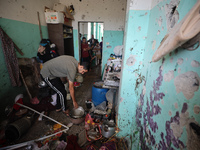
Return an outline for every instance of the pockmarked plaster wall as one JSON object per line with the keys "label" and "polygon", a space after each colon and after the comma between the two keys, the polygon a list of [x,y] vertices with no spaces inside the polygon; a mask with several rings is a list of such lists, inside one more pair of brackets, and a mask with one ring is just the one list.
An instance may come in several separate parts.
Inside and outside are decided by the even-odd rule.
{"label": "pockmarked plaster wall", "polygon": [[[48,34],[46,25],[44,17],[44,8],[45,6],[49,7],[53,7],[53,5],[57,0],[52,1],[46,0],[42,1],[36,0],[7,0],[3,1],[0,1],[0,26],[23,52],[25,56],[22,56],[16,51],[17,57],[26,57],[30,58],[32,57],[36,57],[40,39],[40,33],[38,23],[37,14],[37,10],[40,14],[41,27],[43,38],[48,38]],[[10,81],[6,66],[4,57],[2,49],[1,42],[0,43],[0,66],[1,64],[0,73],[0,110],[0,119],[4,118],[4,113],[5,107],[9,104],[13,103],[15,96],[24,92],[25,90],[24,86],[20,87],[12,87]]]}
{"label": "pockmarked plaster wall", "polygon": [[[152,57],[165,35],[179,22],[180,22],[195,4],[198,0],[193,0],[189,1],[185,0],[171,0],[155,1],[153,0],[151,4],[151,10],[135,10],[129,9],[127,16],[127,20],[124,43],[126,43],[123,60],[123,65],[118,112],[118,125],[120,129],[119,136],[128,136],[130,140],[129,144],[132,150],[136,148],[143,149],[186,149],[197,150],[200,146],[199,134],[198,130],[200,126],[200,103],[199,99],[200,95],[199,87],[200,79],[200,60],[198,56],[200,49],[200,47],[193,51],[189,51],[185,49],[179,48],[159,61],[154,63],[151,61]],[[141,15],[147,13],[148,16]],[[131,21],[131,16],[133,16],[133,21]],[[145,38],[145,42],[141,39]],[[139,11],[140,15],[137,15]]]}
{"label": "pockmarked plaster wall", "polygon": [[54,3],[58,2],[59,0],[20,0],[2,0],[4,1],[0,1],[0,17],[12,20],[16,20],[18,21],[25,22],[33,24],[38,24],[38,19],[37,12],[39,12],[40,16],[41,25],[46,26],[44,11],[45,6],[50,7],[48,8],[53,8]]}
{"label": "pockmarked plaster wall", "polygon": [[116,47],[114,46],[123,45],[124,32],[122,31],[116,31],[104,30],[104,37],[103,42],[104,40],[103,47],[103,51],[102,56],[103,54],[102,61],[102,70],[104,69],[104,65],[107,63],[107,59],[111,56],[109,55],[114,53],[113,50]]}
{"label": "pockmarked plaster wall", "polygon": [[[79,21],[98,22],[103,22],[104,24],[104,34],[105,38],[103,39],[103,43],[109,43],[111,47],[107,48],[104,44],[103,49],[103,59],[102,66],[104,66],[105,65],[107,61],[106,61],[113,52],[114,47],[118,45],[122,45],[123,41],[123,35],[125,20],[126,4],[126,0],[111,0],[113,1],[107,0],[81,0],[83,1],[75,0],[70,0],[66,1],[64,0],[60,0],[59,2],[67,6],[73,5],[75,10],[74,19],[75,19],[72,23],[73,29],[78,31],[78,23]],[[74,45],[74,52],[77,60],[79,60],[79,43],[78,46]],[[77,35],[74,37],[78,37],[78,35]],[[78,38],[77,39],[74,40],[78,40]]]}
{"label": "pockmarked plaster wall", "polygon": [[146,10],[145,11],[141,10],[133,11],[135,10],[129,10],[126,17],[126,29],[124,35],[125,35],[124,40],[124,48],[123,57],[122,72],[120,82],[120,87],[119,92],[120,96],[118,104],[118,125],[121,131],[122,132],[119,132],[118,136],[126,136],[130,134],[132,132],[135,125],[134,123],[135,121],[135,116],[134,116],[136,108],[137,102],[138,97],[136,91],[139,85],[144,79],[140,72],[143,65],[142,63],[144,58],[143,57],[145,50],[145,44],[147,39],[147,35],[149,19],[150,11]]}

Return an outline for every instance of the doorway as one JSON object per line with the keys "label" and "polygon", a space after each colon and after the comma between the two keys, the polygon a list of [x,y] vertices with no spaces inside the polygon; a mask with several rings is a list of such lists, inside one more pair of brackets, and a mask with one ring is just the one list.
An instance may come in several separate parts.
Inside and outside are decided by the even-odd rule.
{"label": "doorway", "polygon": [[[102,22],[94,22],[80,21],[82,22],[78,22],[78,26],[79,40],[79,61],[81,62],[83,61],[82,56],[81,48],[82,38],[85,37],[87,42],[88,42],[89,47],[92,47],[90,42],[89,41],[92,37],[93,36],[95,40],[95,41],[99,42],[99,45],[102,41],[103,43],[102,39],[104,30],[104,23]],[[98,65],[102,66],[101,65],[102,61],[101,62],[102,58],[101,59],[99,64],[99,57],[95,57],[92,61],[90,65],[92,66],[90,67],[94,67]],[[89,53],[90,51],[90,55],[94,56],[96,55],[95,50],[90,50]],[[103,45],[100,51],[101,51],[101,54],[103,50]],[[102,56],[102,54],[100,55]],[[95,44],[96,46],[96,43]]]}

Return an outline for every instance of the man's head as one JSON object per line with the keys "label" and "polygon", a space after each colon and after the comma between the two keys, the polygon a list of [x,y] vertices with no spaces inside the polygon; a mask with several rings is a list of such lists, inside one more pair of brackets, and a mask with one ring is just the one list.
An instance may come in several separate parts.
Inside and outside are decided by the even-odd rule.
{"label": "man's head", "polygon": [[40,42],[40,46],[42,46],[46,48],[49,47],[49,46],[51,43],[49,39],[42,39]]}
{"label": "man's head", "polygon": [[91,35],[92,39],[94,39],[94,35],[93,34]]}
{"label": "man's head", "polygon": [[49,39],[42,39],[39,44],[39,48],[38,51],[44,53],[46,52],[44,51],[50,49],[50,45],[51,43]]}
{"label": "man's head", "polygon": [[78,72],[82,74],[86,73],[87,72],[88,72],[87,68],[85,66],[81,65],[80,64],[79,62],[78,67]]}
{"label": "man's head", "polygon": [[86,38],[84,36],[82,39],[83,44],[84,43],[86,43]]}

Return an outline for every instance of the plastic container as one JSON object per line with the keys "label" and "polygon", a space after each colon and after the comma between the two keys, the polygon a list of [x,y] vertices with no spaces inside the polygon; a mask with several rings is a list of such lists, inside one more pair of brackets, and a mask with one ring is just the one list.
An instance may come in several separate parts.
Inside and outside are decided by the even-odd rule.
{"label": "plastic container", "polygon": [[104,111],[107,109],[106,105],[106,101],[103,101],[102,103],[96,106],[96,109]]}
{"label": "plastic container", "polygon": [[85,102],[87,109],[91,109],[92,107],[92,101],[90,100],[89,100],[85,101]]}
{"label": "plastic container", "polygon": [[108,89],[95,86],[96,85],[93,85],[92,90],[92,101],[95,106],[99,105],[100,104],[105,101],[106,101],[106,94],[108,90]]}

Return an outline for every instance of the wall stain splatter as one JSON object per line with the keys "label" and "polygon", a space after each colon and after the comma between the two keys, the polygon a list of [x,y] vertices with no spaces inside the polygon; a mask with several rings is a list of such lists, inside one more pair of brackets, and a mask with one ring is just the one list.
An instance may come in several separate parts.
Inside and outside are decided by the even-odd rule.
{"label": "wall stain splatter", "polygon": [[[153,81],[153,88],[150,92],[150,102],[147,97],[146,108],[147,109],[143,110],[144,100],[144,95],[142,90],[142,93],[140,95],[140,105],[136,110],[136,123],[137,125],[140,129],[140,141],[142,150],[147,148],[145,141],[143,140],[146,136],[147,137],[151,139],[147,141],[149,145],[155,145],[155,139],[150,130],[148,132],[145,130],[148,125],[154,133],[158,130],[158,127],[157,122],[155,122],[152,117],[161,113],[161,109],[158,104],[154,104],[155,101],[161,101],[165,95],[164,93],[159,93],[157,92],[159,89],[161,85],[163,80],[162,71],[162,66],[160,66],[159,71],[159,75],[155,81]],[[143,124],[142,126],[141,120],[143,117]],[[146,86],[146,82],[145,81],[144,86]],[[164,58],[162,62],[163,64],[164,62]]]}
{"label": "wall stain splatter", "polygon": [[178,76],[174,79],[174,84],[176,88],[177,93],[178,93],[182,92],[185,97],[185,98],[189,100],[190,99],[194,96],[194,92],[198,91],[199,87],[200,79],[197,73],[192,71],[188,71],[190,72],[187,72]]}
{"label": "wall stain splatter", "polygon": [[198,61],[194,60],[191,62],[191,66],[194,67],[199,67],[200,65],[200,63]]}
{"label": "wall stain splatter", "polygon": [[132,55],[127,59],[126,64],[129,66],[133,66],[135,63],[136,62],[135,55]]}

